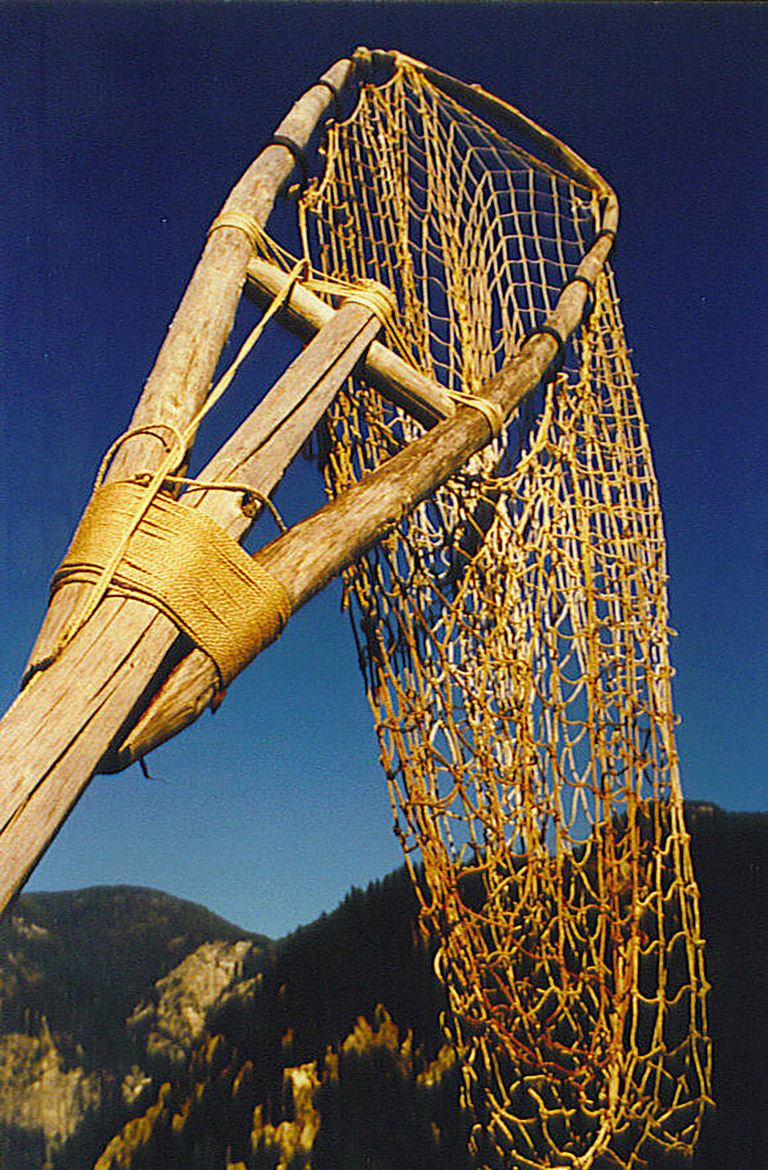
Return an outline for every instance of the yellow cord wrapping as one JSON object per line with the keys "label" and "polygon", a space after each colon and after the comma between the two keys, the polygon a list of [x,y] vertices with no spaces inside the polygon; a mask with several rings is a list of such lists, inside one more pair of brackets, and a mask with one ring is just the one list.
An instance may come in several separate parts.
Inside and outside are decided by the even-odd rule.
{"label": "yellow cord wrapping", "polygon": [[[351,282],[327,277],[320,277],[313,273],[310,262],[305,254],[304,259],[306,274],[301,281],[304,287],[319,296],[342,298],[343,302],[353,302],[368,308],[385,327],[391,320],[397,304],[394,295],[386,285],[378,281],[365,279]],[[287,260],[292,268],[298,261],[268,235],[255,218],[240,210],[221,213],[212,223],[207,234],[208,239],[217,231],[223,228],[235,229],[244,233],[250,242],[253,251],[264,256],[273,263],[284,264]]]}
{"label": "yellow cord wrapping", "polygon": [[145,495],[145,489],[135,483],[120,481],[100,486],[94,492],[64,560],[52,581],[52,594],[65,584],[95,584],[129,533],[128,543],[112,574],[107,592],[146,601],[162,611],[214,661],[223,688],[266,646],[279,636],[291,613],[290,601],[284,586],[257,566],[240,545],[209,517],[164,495],[157,495],[139,525],[134,528],[134,516]]}
{"label": "yellow cord wrapping", "polygon": [[166,481],[179,467],[203,418],[221,397],[231,383],[237,371],[255,344],[269,320],[274,316],[283,302],[287,299],[304,263],[300,261],[294,265],[288,282],[243,343],[235,359],[210,392],[205,402],[182,432],[167,423],[159,423],[130,430],[119,437],[107,452],[98,473],[94,495],[98,492],[110,460],[120,445],[133,436],[166,428],[173,434],[174,442],[153,473],[149,474],[134,501],[133,513],[130,520],[121,523],[119,540],[111,546],[110,552],[85,599],[59,637],[51,652],[42,662],[33,664],[31,670],[38,670],[48,666],[89,619],[108,590],[117,566],[124,554],[132,534],[141,525]]}
{"label": "yellow cord wrapping", "polygon": [[256,219],[247,213],[240,211],[228,211],[220,214],[213,222],[208,231],[207,236],[208,240],[213,233],[222,228],[230,228],[239,230],[247,236],[253,250],[258,248],[263,233],[263,229]]}

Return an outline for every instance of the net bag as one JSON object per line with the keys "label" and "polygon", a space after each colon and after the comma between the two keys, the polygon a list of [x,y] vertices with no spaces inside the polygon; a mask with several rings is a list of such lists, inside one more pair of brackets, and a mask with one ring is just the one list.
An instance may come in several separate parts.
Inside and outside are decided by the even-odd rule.
{"label": "net bag", "polygon": [[[710,1089],[700,909],[683,816],[671,697],[664,533],[648,438],[620,319],[614,279],[607,266],[589,292],[587,316],[514,421],[346,574],[346,592],[402,845],[414,877],[451,1007],[446,1025],[463,1059],[465,1104],[474,1114],[473,1147],[483,1165],[521,1168],[631,1166],[657,1151],[692,1150]],[[300,223],[305,254],[327,277],[347,282],[374,280],[390,288],[397,304],[387,344],[461,402],[471,401],[533,331],[540,331],[599,231],[601,192],[502,133],[455,98],[431,71],[396,53],[389,81],[364,85],[353,115],[328,131],[325,172],[300,198]],[[356,379],[326,416],[322,454],[329,493],[342,492],[423,432],[419,424]]]}

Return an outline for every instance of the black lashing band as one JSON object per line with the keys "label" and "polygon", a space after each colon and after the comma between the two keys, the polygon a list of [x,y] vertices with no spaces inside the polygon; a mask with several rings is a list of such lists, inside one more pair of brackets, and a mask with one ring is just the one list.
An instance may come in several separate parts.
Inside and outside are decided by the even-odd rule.
{"label": "black lashing band", "polygon": [[293,140],[286,136],[274,133],[265,145],[265,148],[274,145],[283,146],[289,150],[296,164],[300,167],[302,174],[302,181],[301,186],[303,191],[309,180],[309,168],[306,156],[303,149]]}
{"label": "black lashing band", "polygon": [[560,371],[564,363],[566,343],[554,326],[542,325],[530,331],[523,340],[521,348],[529,341],[537,335],[547,335],[553,338],[558,343],[558,350],[542,375],[540,380],[542,385],[546,385],[554,379]]}
{"label": "black lashing band", "polygon": [[365,53],[356,54],[352,59],[353,66],[362,84],[370,84],[373,79],[373,62],[371,53],[365,51]]}
{"label": "black lashing band", "polygon": [[337,121],[342,120],[342,113],[339,89],[330,82],[323,78],[318,80],[315,84],[315,87],[320,86],[327,88],[333,94],[335,115]]}

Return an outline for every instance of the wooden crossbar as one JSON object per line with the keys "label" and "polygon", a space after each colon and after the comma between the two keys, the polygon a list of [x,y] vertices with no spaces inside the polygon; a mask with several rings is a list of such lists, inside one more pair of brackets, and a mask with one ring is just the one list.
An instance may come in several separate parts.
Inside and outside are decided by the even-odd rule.
{"label": "wooden crossbar", "polygon": [[[442,386],[426,377],[379,341],[374,341],[366,353],[362,364],[361,373],[365,381],[389,400],[409,413],[427,428],[454,413],[455,404]],[[294,287],[287,301],[276,317],[278,321],[304,340],[309,339],[329,318],[333,311],[325,302],[299,283]],[[288,274],[274,264],[260,258],[253,258],[248,265],[245,294],[261,307],[266,308],[278,294],[284,290],[289,280]]]}

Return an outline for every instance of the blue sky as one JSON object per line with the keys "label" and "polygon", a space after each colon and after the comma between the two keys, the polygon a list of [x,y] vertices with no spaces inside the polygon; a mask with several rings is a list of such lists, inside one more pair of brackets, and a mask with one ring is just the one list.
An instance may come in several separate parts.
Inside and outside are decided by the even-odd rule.
{"label": "blue sky", "polygon": [[[90,491],[101,454],[125,426],[211,222],[227,193],[294,99],[330,64],[358,46],[397,48],[501,95],[563,138],[603,172],[619,194],[623,222],[615,264],[625,320],[651,433],[667,528],[679,736],[686,796],[741,810],[768,809],[765,763],[765,484],[763,451],[765,340],[761,285],[766,266],[765,79],[766,9],[751,4],[190,4],[2,4],[0,23],[5,58],[0,83],[3,182],[0,337],[0,706],[10,704],[45,605],[47,586]],[[157,887],[202,903],[249,928],[277,936],[333,907],[353,884],[363,885],[400,864],[385,784],[338,587],[332,587],[293,620],[283,638],[233,685],[222,708],[149,758],[151,782],[137,769],[95,780],[29,883],[34,890],[123,882]],[[281,488],[278,501],[288,520],[296,519],[323,501],[314,470],[305,464]],[[250,374],[255,392],[277,371],[277,350],[269,346]]]}

